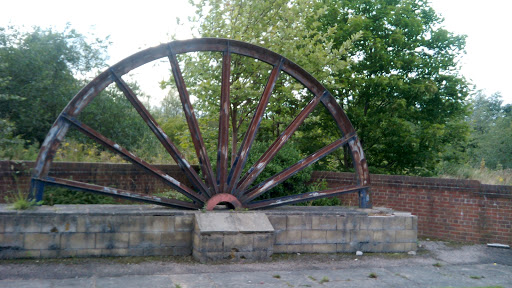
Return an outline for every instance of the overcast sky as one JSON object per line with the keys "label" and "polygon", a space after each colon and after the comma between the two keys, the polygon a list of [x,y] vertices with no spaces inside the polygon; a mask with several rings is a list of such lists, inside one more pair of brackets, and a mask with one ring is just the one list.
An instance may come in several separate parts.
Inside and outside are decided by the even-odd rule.
{"label": "overcast sky", "polygon": [[[93,33],[98,37],[110,36],[112,43],[109,49],[110,58],[107,63],[111,65],[140,50],[170,41],[170,34],[176,34],[179,39],[192,38],[190,30],[176,25],[176,15],[184,19],[193,13],[193,9],[188,5],[186,0],[154,1],[100,1],[96,0],[82,1],[59,1],[55,0],[39,1],[30,1],[19,0],[4,2],[0,11],[0,27],[10,24],[17,25],[63,28],[68,22],[82,34]],[[445,18],[445,27],[452,32],[468,35],[466,48],[467,54],[461,59],[462,74],[475,85],[477,89],[484,89],[487,94],[501,92],[506,103],[512,103],[512,88],[509,69],[512,69],[512,60],[508,52],[511,46],[510,28],[512,28],[512,18],[509,14],[512,7],[512,2],[505,0],[430,0],[434,9]],[[156,99],[161,99],[165,92],[159,91],[157,82],[167,76],[168,63],[156,67],[152,66],[144,67],[132,73],[133,77]]]}

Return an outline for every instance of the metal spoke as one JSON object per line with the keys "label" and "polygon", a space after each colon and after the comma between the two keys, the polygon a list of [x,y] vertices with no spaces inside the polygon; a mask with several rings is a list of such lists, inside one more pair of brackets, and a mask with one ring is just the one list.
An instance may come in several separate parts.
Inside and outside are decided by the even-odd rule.
{"label": "metal spoke", "polygon": [[188,187],[150,164],[139,158],[124,148],[104,136],[88,126],[80,122],[76,119],[65,114],[62,114],[62,118],[72,124],[81,132],[90,138],[101,144],[110,150],[121,155],[126,159],[141,168],[156,176],[165,182],[165,183],[194,201],[198,201],[202,203],[206,202],[207,200],[204,196],[197,193]]}
{"label": "metal spoke", "polygon": [[308,201],[327,197],[331,197],[337,195],[354,192],[369,188],[368,186],[350,186],[348,187],[343,187],[330,189],[321,191],[313,192],[281,197],[272,199],[259,201],[247,204],[246,207],[250,209],[266,208],[275,207],[283,205],[288,205],[300,202]]}
{"label": "metal spoke", "polygon": [[272,177],[266,180],[255,187],[246,192],[246,195],[242,196],[242,203],[246,203],[250,201],[291,177],[302,170],[324,157],[336,149],[344,145],[353,138],[356,137],[355,133],[351,133],[351,134],[341,138],[328,145],[288,168]]}
{"label": "metal spoke", "polygon": [[[134,200],[185,208],[198,208],[204,204],[211,210],[219,203],[237,203],[236,207],[255,208],[271,207],[316,199],[351,192],[359,192],[359,206],[367,208],[370,200],[367,193],[370,180],[367,164],[361,143],[355,134],[355,130],[342,108],[321,83],[298,65],[278,54],[262,47],[248,43],[227,39],[203,38],[169,42],[144,50],[124,59],[99,75],[78,92],[63,110],[50,130],[42,145],[33,170],[30,192],[38,200],[42,199],[45,185],[60,185],[86,191],[127,198]],[[195,203],[181,202],[176,200],[137,194],[132,192],[62,179],[47,178],[53,157],[70,126],[75,127],[87,136],[123,157],[148,173],[162,180],[171,187],[191,199]],[[116,84],[179,166],[193,186],[188,187],[134,155],[130,152],[76,119],[98,94],[112,83]],[[130,88],[120,77],[147,63],[167,57],[169,61],[200,167],[201,175],[191,166]],[[223,53],[218,137],[217,146],[212,149],[217,149],[216,172],[213,171],[201,133],[177,58],[178,53],[218,52]],[[229,152],[230,109],[232,104],[230,99],[232,54],[253,58],[273,66],[271,72],[255,110],[246,116],[253,116],[238,150]],[[300,83],[312,93],[314,97],[249,169],[246,174],[242,174],[276,83],[281,72],[285,72]],[[346,148],[356,174],[357,186],[345,186],[326,190],[259,201],[254,200],[271,189],[342,146]],[[323,104],[341,132],[342,138],[326,146],[284,170],[255,185],[256,180],[298,129],[317,107],[319,103]],[[236,139],[232,139],[235,143],[232,148],[237,150]]]}
{"label": "metal spoke", "polygon": [[146,195],[130,191],[114,188],[91,184],[67,179],[47,177],[43,179],[36,179],[36,181],[42,182],[47,184],[60,186],[77,190],[85,191],[132,200],[162,205],[179,208],[196,209],[201,207],[196,203],[172,199],[169,198]]}
{"label": "metal spoke", "polygon": [[206,181],[210,188],[212,193],[214,194],[218,193],[218,190],[207,153],[197,120],[195,116],[181,71],[175,55],[172,50],[171,46],[168,45],[169,53],[168,59],[169,59],[171,65],[172,71],[179,94],[185,115],[192,138],[201,169]]}
{"label": "metal spoke", "polygon": [[240,175],[245,165],[251,146],[253,142],[268,103],[269,99],[279,75],[283,64],[284,59],[281,58],[278,64],[275,65],[271,73],[266,86],[256,110],[255,114],[250,123],[236,158],[230,171],[228,178],[228,193],[238,195],[241,193],[235,190],[239,180]]}
{"label": "metal spoke", "polygon": [[217,183],[219,187],[219,191],[224,194],[225,190],[225,187],[227,183],[228,155],[229,129],[229,120],[230,98],[230,83],[231,61],[231,55],[229,49],[223,53],[222,76],[221,96],[220,103],[220,109],[219,130],[218,141],[217,164]]}
{"label": "metal spoke", "polygon": [[160,127],[156,121],[136,96],[135,94],[123,80],[115,74],[113,70],[111,69],[112,76],[117,85],[149,127],[171,156],[180,167],[195,188],[203,194],[211,195],[209,190],[188,162],[184,158],[176,147],[165,133]]}
{"label": "metal spoke", "polygon": [[254,182],[254,181],[267,165],[274,157],[278,152],[286,143],[293,134],[313,110],[320,102],[323,97],[329,92],[325,91],[321,96],[317,96],[311,100],[305,108],[301,112],[291,123],[285,130],[274,142],[260,158],[252,166],[248,171],[241,179],[237,188],[238,191],[245,191],[246,188]]}

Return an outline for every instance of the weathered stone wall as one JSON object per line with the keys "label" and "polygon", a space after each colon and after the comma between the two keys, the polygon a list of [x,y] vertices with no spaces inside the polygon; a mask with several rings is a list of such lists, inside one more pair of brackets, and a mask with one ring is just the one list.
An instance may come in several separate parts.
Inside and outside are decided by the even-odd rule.
{"label": "weathered stone wall", "polygon": [[372,209],[358,209],[352,210],[346,209],[337,209],[330,207],[309,207],[309,211],[305,213],[284,213],[280,211],[266,211],[270,221],[274,227],[276,236],[274,248],[274,253],[328,253],[361,251],[368,252],[400,252],[415,251],[417,247],[417,217],[407,213],[394,212],[390,210],[380,211]]}
{"label": "weathered stone wall", "polygon": [[[239,230],[237,237],[233,237],[233,231],[219,232],[222,237],[207,238],[208,231],[196,234],[207,237],[203,243],[212,247],[200,246],[194,248],[193,242],[195,217],[203,213],[198,211],[188,211],[169,209],[148,205],[61,205],[37,207],[33,210],[15,211],[2,204],[0,208],[0,258],[28,258],[100,256],[192,255],[193,249],[200,252],[222,252],[223,257],[235,251],[234,257],[244,256],[245,251],[268,257],[269,253],[315,253],[352,252],[358,250],[365,252],[406,252],[416,249],[417,232],[416,228],[417,218],[407,213],[396,213],[391,211],[367,210],[348,210],[342,207],[285,207],[263,211],[273,227],[274,232],[257,230]],[[221,242],[209,241],[221,238]],[[252,213],[237,212],[243,215]],[[224,251],[227,246],[229,251]]]}

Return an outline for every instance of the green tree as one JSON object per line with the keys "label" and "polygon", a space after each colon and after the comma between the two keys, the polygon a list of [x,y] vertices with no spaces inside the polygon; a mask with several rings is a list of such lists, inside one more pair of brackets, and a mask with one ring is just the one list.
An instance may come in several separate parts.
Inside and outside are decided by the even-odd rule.
{"label": "green tree", "polygon": [[478,167],[485,162],[485,167],[493,169],[500,167],[505,168],[512,168],[512,106],[509,104],[504,106],[501,94],[497,93],[487,96],[479,90],[472,99],[471,102],[473,108],[473,112],[469,118],[471,126],[471,137],[468,150],[470,159],[469,163],[474,167]]}
{"label": "green tree", "polygon": [[[349,0],[345,1],[322,1],[317,3],[318,9],[328,9],[321,19],[320,31],[328,31],[333,27],[337,27],[336,33],[328,38],[334,43],[334,47],[342,47],[344,40],[359,31],[363,34],[354,44],[355,48],[348,51],[353,62],[347,69],[333,71],[337,82],[329,87],[333,94],[337,96],[357,130],[362,142],[370,167],[379,172],[394,173],[431,174],[448,146],[458,141],[465,141],[464,132],[467,128],[463,121],[467,111],[467,104],[465,100],[468,94],[468,89],[464,78],[459,75],[457,61],[464,52],[465,36],[455,35],[444,29],[442,25],[443,19],[438,16],[425,0]],[[455,128],[459,131],[449,130]]]}
{"label": "green tree", "polygon": [[0,97],[0,119],[7,119],[13,123],[15,128],[14,135],[20,135],[23,139],[35,142],[42,142],[51,125],[65,105],[83,84],[76,77],[82,77],[93,70],[104,66],[105,54],[104,42],[98,39],[90,41],[83,35],[74,30],[67,27],[62,32],[36,27],[31,32],[22,32],[14,27],[0,28],[0,79],[4,80],[0,86],[0,95],[9,95],[9,97]]}
{"label": "green tree", "polygon": [[[300,65],[315,76],[327,82],[335,80],[330,75],[330,71],[341,69],[349,64],[342,59],[346,49],[359,34],[355,33],[345,41],[343,45],[334,49],[328,37],[333,36],[336,29],[321,32],[306,23],[306,19],[311,22],[319,17],[324,11],[317,10],[311,2],[303,0],[249,1],[200,0],[194,3],[197,16],[191,20],[195,25],[195,31],[203,37],[215,37],[235,39],[259,45],[281,54]],[[230,125],[232,161],[246,128],[256,108],[268,78],[271,69],[270,65],[241,56],[232,55]],[[184,73],[190,93],[197,98],[195,108],[201,116],[218,119],[220,91],[221,61],[221,53],[201,53],[181,58],[184,63]],[[313,97],[292,78],[282,73],[276,85],[261,125],[261,131],[258,135],[259,139],[264,141],[273,140],[298,113],[304,103]],[[208,129],[208,124],[200,128]],[[319,25],[319,21],[312,24]]]}

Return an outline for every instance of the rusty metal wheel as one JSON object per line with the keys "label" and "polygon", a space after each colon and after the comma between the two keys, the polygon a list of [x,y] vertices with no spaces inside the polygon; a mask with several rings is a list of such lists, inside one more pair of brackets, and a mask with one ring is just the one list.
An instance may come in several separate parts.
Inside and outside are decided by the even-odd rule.
{"label": "rusty metal wheel", "polygon": [[[53,185],[174,207],[194,209],[206,206],[209,211],[219,203],[229,203],[236,208],[256,209],[300,202],[352,192],[359,192],[360,206],[364,207],[368,205],[367,190],[369,186],[369,175],[363,151],[354,129],[346,115],[334,98],[317,80],[297,65],[280,55],[264,48],[243,42],[224,39],[204,38],[182,41],[175,41],[139,52],[125,59],[103,72],[82,89],[69,103],[61,113],[50,130],[40,150],[33,174],[30,194],[38,200],[42,199],[45,185]],[[173,189],[190,198],[192,202],[183,201],[141,194],[134,192],[65,179],[49,177],[48,173],[55,153],[70,127],[74,128],[149,173],[162,180]],[[79,114],[99,93],[112,83],[117,85],[191,182],[193,187],[188,187],[130,152],[85,124],[76,119]],[[121,77],[130,71],[142,65],[164,57],[168,57],[199,162],[202,176],[200,176],[187,161]],[[222,72],[219,121],[217,173],[213,171],[201,133],[176,56],[179,53],[213,51],[222,53]],[[228,158],[231,55],[236,54],[260,60],[273,66],[269,79],[232,165],[228,167]],[[287,73],[305,86],[314,96],[304,108],[256,162],[242,175],[252,145],[278,76],[282,72]],[[267,165],[320,102],[332,116],[341,133],[342,137],[279,173],[256,185],[251,185]],[[335,150],[344,146],[348,147],[356,174],[357,183],[325,190],[299,194],[277,198],[253,201],[258,197]]]}

